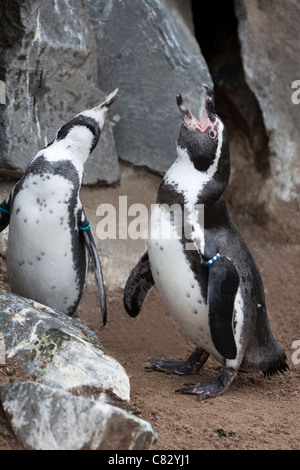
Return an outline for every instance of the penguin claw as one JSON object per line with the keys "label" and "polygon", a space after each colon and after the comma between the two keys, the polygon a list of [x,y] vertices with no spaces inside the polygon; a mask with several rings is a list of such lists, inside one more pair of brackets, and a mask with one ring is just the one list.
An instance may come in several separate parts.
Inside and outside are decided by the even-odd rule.
{"label": "penguin claw", "polygon": [[145,362],[144,367],[147,371],[151,371],[153,370],[167,373],[168,374],[172,374],[183,375],[192,373],[191,369],[187,366],[185,362],[176,361],[160,359],[151,359],[146,364]]}
{"label": "penguin claw", "polygon": [[154,370],[167,373],[169,374],[184,375],[197,373],[202,367],[210,355],[204,350],[197,349],[186,361],[182,361],[159,359],[151,359],[143,366],[147,370]]}
{"label": "penguin claw", "polygon": [[187,385],[187,387],[183,387],[174,391],[177,393],[190,394],[197,395],[199,399],[203,399],[215,396],[225,392],[226,388],[216,385],[214,381],[213,383],[195,383],[185,384],[183,385]]}
{"label": "penguin claw", "polygon": [[199,399],[203,399],[213,397],[219,395],[223,393],[227,390],[231,383],[234,379],[237,373],[231,369],[224,369],[221,375],[213,382],[206,382],[183,384],[187,386],[179,389],[175,391],[176,393],[191,394],[198,395]]}

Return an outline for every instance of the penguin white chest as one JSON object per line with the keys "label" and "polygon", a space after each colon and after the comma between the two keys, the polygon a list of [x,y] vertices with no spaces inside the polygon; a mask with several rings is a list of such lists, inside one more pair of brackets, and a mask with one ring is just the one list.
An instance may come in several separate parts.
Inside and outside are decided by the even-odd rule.
{"label": "penguin white chest", "polygon": [[69,209],[73,185],[70,181],[59,175],[29,175],[25,180],[21,189],[15,196],[10,224],[7,265],[9,282],[13,291],[19,294],[32,299],[66,312],[74,303],[79,289],[72,251],[72,230]]}
{"label": "penguin white chest", "polygon": [[208,311],[206,303],[201,291],[201,287],[192,270],[189,265],[185,252],[185,248],[181,239],[170,219],[170,214],[163,207],[156,205],[152,213],[149,226],[148,247],[148,252],[151,269],[155,284],[162,300],[171,314],[178,323],[182,330],[197,346],[206,350],[217,357],[220,358],[212,342],[208,322]]}

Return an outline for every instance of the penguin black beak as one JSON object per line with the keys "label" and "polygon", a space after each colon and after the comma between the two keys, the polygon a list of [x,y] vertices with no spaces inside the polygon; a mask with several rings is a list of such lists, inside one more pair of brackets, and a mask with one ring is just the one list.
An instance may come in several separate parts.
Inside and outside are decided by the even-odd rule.
{"label": "penguin black beak", "polygon": [[216,120],[214,94],[212,89],[205,85],[203,86],[206,90],[204,109],[202,117],[200,123],[188,109],[183,102],[181,94],[176,96],[177,104],[182,114],[183,119],[184,123],[188,128],[193,130],[197,128],[200,132],[204,133],[208,127],[208,126],[212,126],[214,121]]}
{"label": "penguin black beak", "polygon": [[181,94],[176,96],[177,104],[182,114],[183,120],[185,125],[190,129],[197,129],[201,131],[203,133],[205,129],[203,130],[200,123],[199,122],[188,109],[183,102]]}
{"label": "penguin black beak", "polygon": [[183,116],[186,116],[189,120],[193,119],[193,117],[192,115],[183,102],[181,94],[177,95],[176,98],[178,107],[180,110]]}
{"label": "penguin black beak", "polygon": [[108,95],[104,102],[103,102],[96,107],[91,110],[95,111],[99,111],[104,108],[109,109],[111,105],[116,99],[118,97],[118,93],[119,89],[117,87],[113,92]]}
{"label": "penguin black beak", "polygon": [[212,89],[206,85],[203,85],[206,91],[205,98],[205,104],[202,119],[207,118],[212,122],[214,122],[216,118],[215,113],[215,102],[214,93]]}

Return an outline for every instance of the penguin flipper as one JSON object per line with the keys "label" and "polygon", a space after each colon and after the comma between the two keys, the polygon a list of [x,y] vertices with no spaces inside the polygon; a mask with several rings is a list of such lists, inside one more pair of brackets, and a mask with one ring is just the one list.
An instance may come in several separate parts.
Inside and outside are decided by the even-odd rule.
{"label": "penguin flipper", "polygon": [[105,326],[107,319],[107,311],[106,296],[103,278],[102,272],[101,265],[98,253],[92,233],[90,229],[86,229],[88,226],[88,221],[80,223],[80,227],[83,232],[84,240],[86,247],[88,250],[90,257],[92,261],[94,272],[99,294],[103,322],[103,326]]}
{"label": "penguin flipper", "polygon": [[208,267],[208,313],[211,336],[214,344],[218,352],[224,357],[228,359],[235,359],[237,352],[233,331],[233,325],[234,303],[239,284],[239,275],[233,263],[229,259],[224,256],[219,256],[221,257]]}
{"label": "penguin flipper", "polygon": [[127,280],[124,290],[123,298],[124,306],[127,312],[130,316],[135,317],[139,314],[146,296],[153,286],[155,285],[150,266],[148,254],[147,250],[133,269],[130,274]]}
{"label": "penguin flipper", "polygon": [[9,225],[10,219],[10,196],[8,196],[0,205],[0,232],[1,232]]}

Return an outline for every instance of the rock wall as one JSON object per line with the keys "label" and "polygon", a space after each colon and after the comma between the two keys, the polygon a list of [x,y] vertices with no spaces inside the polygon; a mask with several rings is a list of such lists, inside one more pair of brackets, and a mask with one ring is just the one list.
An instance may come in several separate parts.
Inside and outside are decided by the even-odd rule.
{"label": "rock wall", "polygon": [[185,10],[182,16],[175,1],[147,0],[116,1],[98,0],[93,1],[59,0],[49,2],[33,0],[24,3],[14,0],[0,4],[1,22],[5,26],[0,39],[0,47],[2,60],[0,80],[6,83],[6,105],[1,105],[1,117],[0,144],[3,150],[0,157],[0,168],[3,173],[19,177],[35,153],[53,139],[58,128],[77,113],[96,105],[103,95],[116,87],[120,87],[120,97],[111,120],[106,121],[101,142],[86,164],[84,184],[90,184],[100,182],[109,184],[118,180],[119,172],[116,148],[120,158],[159,171],[166,169],[174,160],[174,145],[179,122],[175,96],[181,92],[200,109],[202,84],[211,82],[207,67],[191,30],[191,19],[189,3],[185,3]]}
{"label": "rock wall", "polygon": [[99,83],[111,81],[120,88],[120,99],[114,105],[114,112],[120,117],[114,129],[117,149],[119,157],[136,165],[143,166],[162,172],[170,166],[176,157],[175,145],[180,125],[180,119],[175,97],[181,92],[187,101],[193,103],[194,113],[199,113],[204,92],[203,84],[212,84],[208,69],[193,33],[190,1],[158,0],[144,0],[118,1],[96,0],[89,2],[98,48],[98,77]]}
{"label": "rock wall", "polygon": [[300,147],[300,104],[293,103],[292,96],[295,91],[292,87],[293,82],[300,78],[300,67],[299,63],[300,47],[299,37],[300,5],[296,0],[290,0],[283,2],[279,0],[236,0],[235,4],[238,21],[238,29],[244,70],[247,83],[255,95],[260,106],[269,142],[270,157],[269,162],[270,168],[269,172],[256,189],[257,198],[256,203],[257,207],[263,207],[268,223],[274,237],[299,243],[299,231]]}
{"label": "rock wall", "polygon": [[[0,53],[1,57],[0,78],[6,84],[6,105],[0,105],[1,116],[0,141],[1,152],[0,159],[0,169],[2,173],[19,177],[35,154],[55,137],[57,129],[64,123],[80,112],[99,104],[106,93],[110,92],[111,82],[103,83],[103,91],[97,86],[97,48],[86,3],[76,0],[39,1],[33,0],[22,2],[12,0],[1,2],[0,8],[1,31],[0,42]],[[119,179],[118,161],[112,131],[112,124],[107,120],[104,127],[101,142],[87,163],[85,169],[85,183],[92,184],[102,181],[112,183]]]}
{"label": "rock wall", "polygon": [[[163,174],[176,158],[175,148],[180,122],[175,96],[180,92],[196,114],[202,107],[202,84],[215,84],[217,107],[227,100],[234,106],[228,112],[235,117],[234,129],[230,129],[232,172],[227,198],[236,210],[266,224],[268,235],[282,241],[297,243],[299,230],[300,138],[300,105],[292,102],[292,83],[300,79],[298,27],[300,20],[300,6],[298,0],[228,0],[225,10],[216,9],[213,19],[207,12],[207,7],[194,0],[57,0],[53,1],[31,0],[24,2],[12,0],[0,2],[0,31],[0,79],[6,84],[6,104],[0,104],[0,173],[19,177],[35,153],[53,138],[58,127],[79,112],[98,103],[102,96],[119,86],[120,94],[113,111],[105,125],[100,143],[86,164],[84,184],[113,183],[120,179],[118,158]],[[227,24],[229,5],[233,12],[237,26],[235,51],[232,41],[225,42],[220,27]],[[214,56],[208,67],[201,50],[212,43]],[[227,62],[232,53],[239,55],[240,66]],[[206,44],[194,34],[200,24]],[[214,70],[223,84],[220,88]],[[232,88],[233,81],[241,87]]]}
{"label": "rock wall", "polygon": [[25,449],[42,450],[137,450],[148,449],[157,439],[157,434],[151,423],[135,417],[128,409],[130,398],[130,383],[126,371],[115,359],[105,353],[98,337],[81,322],[64,314],[32,301],[7,292],[0,287],[0,364],[5,364],[7,359],[13,359],[26,374],[25,381],[9,383],[0,388],[0,405],[3,409],[17,438]]}

